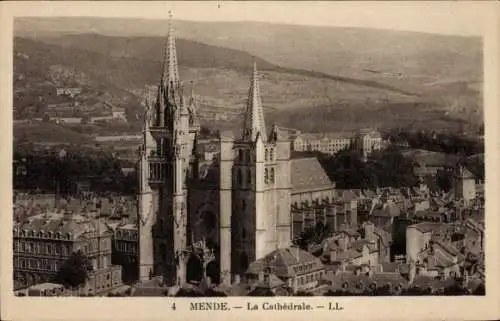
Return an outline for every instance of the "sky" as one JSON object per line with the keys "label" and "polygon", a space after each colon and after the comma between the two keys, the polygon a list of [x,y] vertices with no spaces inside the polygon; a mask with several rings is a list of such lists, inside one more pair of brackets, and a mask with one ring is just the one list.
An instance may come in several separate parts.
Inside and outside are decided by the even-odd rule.
{"label": "sky", "polygon": [[195,1],[183,2],[179,1],[129,2],[60,2],[53,2],[35,3],[31,2],[17,3],[19,11],[23,16],[43,16],[56,14],[62,16],[85,16],[130,17],[161,19],[167,18],[169,10],[173,11],[174,19],[183,20],[208,21],[252,21],[307,25],[357,27],[401,30],[454,35],[483,35],[486,27],[486,21],[491,21],[492,7],[488,1],[471,2],[463,1],[388,2],[320,1],[294,2],[282,1],[278,2],[264,1]]}
{"label": "sky", "polygon": [[[481,3],[472,3],[442,2],[438,3],[422,2],[395,3],[387,2],[323,2],[319,1],[301,2],[249,2],[245,3],[229,1],[216,1],[209,3],[163,3],[166,13],[171,7],[175,19],[188,20],[215,21],[233,21],[244,20],[279,23],[327,26],[337,26],[360,27],[414,31],[433,33],[461,35],[481,35],[484,27],[484,17],[492,7],[487,8]],[[158,14],[162,11],[159,7]]]}

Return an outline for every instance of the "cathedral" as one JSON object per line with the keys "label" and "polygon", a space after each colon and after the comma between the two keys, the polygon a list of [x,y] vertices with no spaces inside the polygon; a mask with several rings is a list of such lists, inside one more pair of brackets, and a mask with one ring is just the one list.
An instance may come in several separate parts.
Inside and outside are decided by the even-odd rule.
{"label": "cathedral", "polygon": [[[171,21],[165,47],[161,78],[155,99],[147,98],[144,119],[143,143],[140,150],[139,167],[139,223],[140,253],[139,265],[140,281],[161,275],[166,285],[181,285],[186,282],[197,281],[208,276],[216,283],[230,280],[231,276],[244,273],[250,264],[276,249],[290,247],[292,238],[292,222],[291,209],[295,183],[301,194],[295,197],[302,199],[310,184],[319,185],[310,190],[322,197],[332,197],[332,184],[322,169],[316,181],[311,171],[319,167],[316,159],[294,163],[291,157],[291,143],[287,135],[275,125],[268,131],[266,127],[259,85],[259,75],[255,62],[250,77],[248,98],[241,133],[222,132],[215,143],[217,151],[216,156],[208,160],[200,155],[199,122],[196,105],[193,94],[185,95],[178,69],[175,40]],[[307,176],[294,178],[294,168],[298,175]]]}

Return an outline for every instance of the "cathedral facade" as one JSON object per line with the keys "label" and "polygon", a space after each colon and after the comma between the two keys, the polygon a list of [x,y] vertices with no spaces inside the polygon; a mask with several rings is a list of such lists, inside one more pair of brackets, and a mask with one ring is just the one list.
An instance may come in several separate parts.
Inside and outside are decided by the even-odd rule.
{"label": "cathedral facade", "polygon": [[275,126],[267,132],[260,93],[257,66],[253,64],[248,99],[241,133],[221,133],[216,143],[218,152],[214,158],[209,160],[203,159],[198,151],[199,141],[199,125],[193,93],[187,98],[179,75],[174,34],[170,25],[165,48],[162,74],[155,100],[147,98],[144,119],[143,143],[140,150],[139,167],[139,271],[141,281],[161,275],[166,285],[181,284],[191,281],[198,281],[207,276],[217,283],[227,280],[233,275],[244,273],[252,262],[279,248],[291,246],[291,218],[290,211],[292,192],[290,140]]}

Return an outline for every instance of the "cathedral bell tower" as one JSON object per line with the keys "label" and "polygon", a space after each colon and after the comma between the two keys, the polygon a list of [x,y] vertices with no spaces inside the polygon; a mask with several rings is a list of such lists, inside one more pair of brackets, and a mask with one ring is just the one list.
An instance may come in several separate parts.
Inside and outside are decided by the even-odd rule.
{"label": "cathedral bell tower", "polygon": [[163,69],[156,96],[156,101],[152,102],[149,94],[147,95],[144,122],[144,140],[140,155],[139,169],[140,175],[139,218],[140,280],[145,280],[155,276],[161,276],[167,285],[184,284],[186,276],[186,260],[189,237],[187,227],[188,210],[187,205],[188,193],[187,180],[194,161],[193,152],[199,128],[192,96],[188,103],[184,97],[184,87],[179,77],[175,40],[173,32],[171,14],[163,59]]}
{"label": "cathedral bell tower", "polygon": [[263,257],[277,248],[289,246],[291,240],[290,217],[290,141],[282,141],[277,132],[276,126],[273,127],[272,133],[268,136],[266,128],[260,92],[259,77],[256,64],[254,62],[241,138],[234,141],[232,170],[231,235],[231,272],[240,274],[245,272],[251,262]]}

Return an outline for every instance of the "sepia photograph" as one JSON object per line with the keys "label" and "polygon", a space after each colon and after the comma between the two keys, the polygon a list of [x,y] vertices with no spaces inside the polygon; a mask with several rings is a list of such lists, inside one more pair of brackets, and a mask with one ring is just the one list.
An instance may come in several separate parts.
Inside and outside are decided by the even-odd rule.
{"label": "sepia photograph", "polygon": [[[168,308],[176,310],[174,298],[213,297],[208,301],[193,301],[187,310],[343,310],[336,297],[371,297],[452,296],[484,298],[492,286],[486,280],[486,238],[485,30],[481,15],[457,4],[443,2],[432,9],[421,6],[413,11],[387,6],[386,16],[353,5],[330,3],[239,3],[216,1],[203,3],[159,2],[130,5],[129,12],[148,7],[140,16],[121,16],[108,9],[57,14],[57,3],[52,14],[15,15],[12,19],[12,114],[11,205],[12,296],[35,297],[169,297]],[[213,301],[218,297],[328,297],[323,305],[307,305],[308,300],[230,304]]]}

